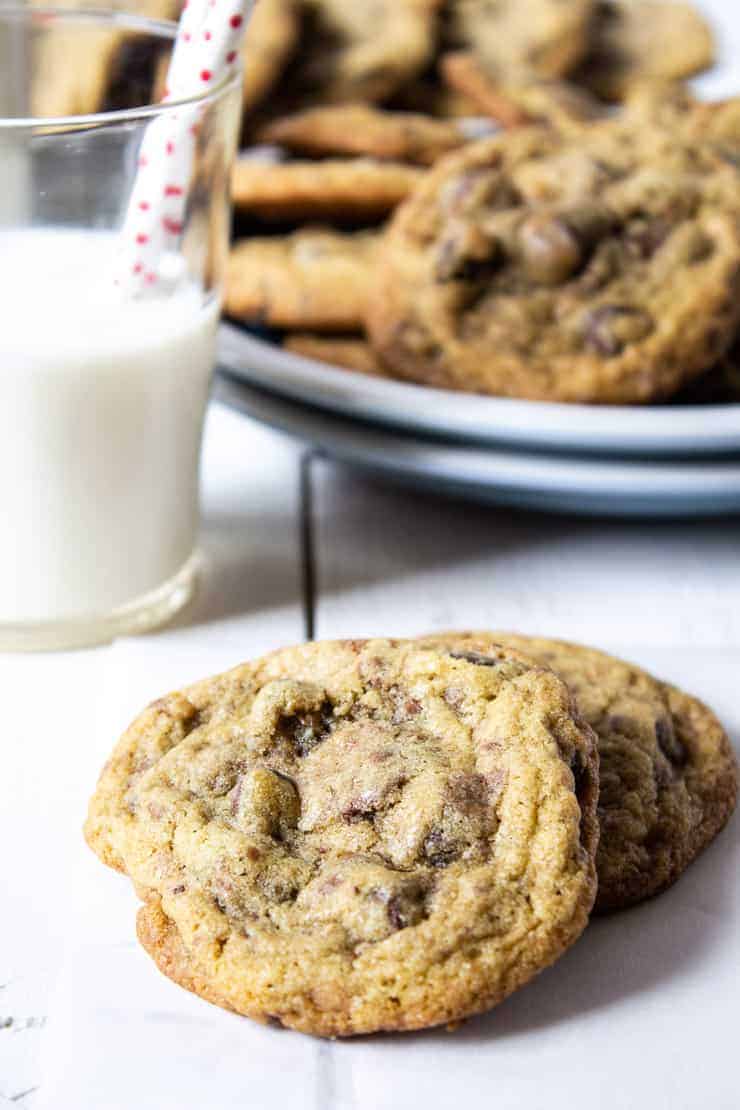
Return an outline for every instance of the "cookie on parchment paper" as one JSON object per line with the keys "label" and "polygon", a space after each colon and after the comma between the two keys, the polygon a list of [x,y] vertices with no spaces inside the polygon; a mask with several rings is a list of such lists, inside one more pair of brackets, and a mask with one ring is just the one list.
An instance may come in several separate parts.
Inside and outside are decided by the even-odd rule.
{"label": "cookie on parchment paper", "polygon": [[434,649],[411,642],[378,640],[312,644],[282,651],[162,699],[145,710],[120,741],[101,776],[86,822],[87,841],[106,863],[128,873],[144,903],[139,915],[139,938],[165,974],[213,1002],[249,1016],[324,1036],[413,1029],[457,1020],[490,1008],[555,960],[585,928],[595,893],[597,759],[594,734],[575,712],[567,686],[551,672],[508,650],[494,649],[484,656]]}

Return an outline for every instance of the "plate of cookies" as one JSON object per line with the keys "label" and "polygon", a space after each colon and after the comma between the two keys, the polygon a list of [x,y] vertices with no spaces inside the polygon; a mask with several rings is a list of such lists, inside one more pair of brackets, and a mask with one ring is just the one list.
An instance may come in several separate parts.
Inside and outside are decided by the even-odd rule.
{"label": "plate of cookies", "polygon": [[661,0],[624,0],[487,4],[473,0],[408,0],[388,5],[387,19],[332,2],[261,0],[251,26],[246,61],[244,145],[234,170],[235,237],[230,254],[220,346],[220,367],[249,385],[345,420],[390,426],[403,435],[502,448],[670,457],[740,454],[740,66],[732,60],[740,22],[720,0],[692,5]]}

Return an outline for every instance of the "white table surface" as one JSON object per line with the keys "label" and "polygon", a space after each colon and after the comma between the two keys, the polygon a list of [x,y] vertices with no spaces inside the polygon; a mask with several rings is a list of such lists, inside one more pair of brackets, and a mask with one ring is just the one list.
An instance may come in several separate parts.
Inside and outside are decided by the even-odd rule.
{"label": "white table surface", "polygon": [[[48,1066],[61,1092],[99,1051],[107,1062],[99,1097],[88,1106],[124,1107],[120,1076],[146,1075],[147,1023],[166,1011],[179,1043],[203,1025],[197,1044],[243,1045],[261,1060],[284,1061],[294,1110],[377,1110],[405,1105],[420,1091],[433,1107],[453,1105],[428,1079],[448,1059],[450,1077],[464,1060],[471,1091],[486,1092],[491,1075],[499,1077],[498,1107],[538,1108],[541,1104],[527,1061],[534,1050],[554,1085],[579,1072],[581,1055],[606,1054],[600,1070],[611,1091],[625,1069],[608,1051],[616,1029],[628,1030],[649,1090],[659,1092],[651,1110],[698,1105],[682,1099],[698,1075],[693,1048],[697,1024],[707,1032],[712,1054],[699,1088],[714,1093],[713,1110],[735,1107],[733,1046],[740,989],[740,897],[736,891],[740,822],[736,824],[673,891],[648,907],[593,927],[563,962],[499,1011],[458,1035],[363,1042],[349,1049],[269,1030],[221,1014],[164,982],[132,943],[135,900],[126,880],[103,869],[82,842],[80,828],[98,769],[129,718],[155,694],[269,648],[302,639],[311,621],[318,636],[406,633],[460,626],[504,626],[580,639],[625,652],[707,697],[725,717],[736,741],[740,738],[740,521],[637,524],[531,516],[412,495],[354,477],[319,459],[304,465],[291,443],[216,405],[210,412],[205,455],[204,575],[200,596],[175,630],[90,651],[64,655],[0,656],[0,675],[5,696],[0,811],[0,859],[3,879],[0,929],[0,1105],[39,1106],[40,1050],[53,1031],[45,1020],[61,968],[67,978],[65,1011],[52,1004],[56,1020],[80,1033]],[[157,1091],[158,1075],[136,1108],[201,1110],[204,1096],[192,1082],[173,1104]],[[274,1104],[275,1079],[269,1089],[232,1104],[260,1110]],[[118,1005],[116,1037],[106,1037],[100,996]],[[56,1110],[89,1110],[55,1094],[47,1088],[44,1105]],[[572,1060],[562,1059],[562,1044],[572,1042]]]}

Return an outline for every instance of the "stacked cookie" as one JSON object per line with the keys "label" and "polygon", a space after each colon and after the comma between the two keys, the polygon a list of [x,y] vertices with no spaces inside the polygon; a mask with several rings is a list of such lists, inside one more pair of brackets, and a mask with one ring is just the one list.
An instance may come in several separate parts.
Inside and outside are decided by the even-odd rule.
{"label": "stacked cookie", "polygon": [[736,802],[736,764],[725,733],[713,714],[698,701],[634,668],[591,649],[510,635],[450,634],[414,640],[346,641],[286,649],[157,701],[128,729],[105,768],[90,806],[85,836],[102,861],[130,875],[143,904],[138,916],[138,937],[165,975],[217,1005],[306,1032],[338,1036],[452,1023],[495,1005],[559,957],[581,935],[594,905],[603,912],[633,904],[671,884],[725,824]]}
{"label": "stacked cookie", "polygon": [[234,175],[237,238],[228,269],[226,312],[234,319],[273,330],[291,351],[347,368],[451,389],[544,400],[611,403],[737,399],[740,254],[740,101],[700,105],[678,81],[712,64],[714,43],[706,25],[689,5],[648,0],[574,1],[409,0],[360,8],[327,0],[259,0],[246,48],[245,145]]}

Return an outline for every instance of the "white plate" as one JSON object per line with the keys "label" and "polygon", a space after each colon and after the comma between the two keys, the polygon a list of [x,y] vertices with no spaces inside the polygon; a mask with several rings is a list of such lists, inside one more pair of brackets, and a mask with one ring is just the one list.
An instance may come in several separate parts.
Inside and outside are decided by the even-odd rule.
{"label": "white plate", "polygon": [[[690,407],[629,407],[550,404],[467,395],[397,382],[374,379],[293,355],[233,325],[224,324],[220,336],[220,364],[244,381],[343,416],[463,442],[615,455],[670,456],[740,454],[740,404]],[[737,95],[740,88],[740,11],[736,0],[694,0],[715,28],[718,47],[717,66],[694,83],[700,95],[715,98]]]}
{"label": "white plate", "polygon": [[690,455],[740,453],[740,404],[678,407],[632,407],[569,405],[504,399],[459,393],[380,379],[336,368],[291,353],[241,327],[224,322],[219,335],[219,365],[246,382],[345,417],[459,441],[609,454]]}
{"label": "white plate", "polygon": [[591,459],[583,457],[446,444],[349,421],[291,401],[223,375],[219,378],[215,397],[254,418],[316,448],[325,455],[370,472],[386,475],[397,481],[464,498],[545,510],[613,516],[718,516],[740,513],[740,460],[698,460],[681,462]]}

